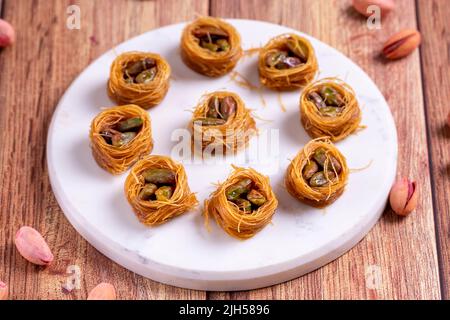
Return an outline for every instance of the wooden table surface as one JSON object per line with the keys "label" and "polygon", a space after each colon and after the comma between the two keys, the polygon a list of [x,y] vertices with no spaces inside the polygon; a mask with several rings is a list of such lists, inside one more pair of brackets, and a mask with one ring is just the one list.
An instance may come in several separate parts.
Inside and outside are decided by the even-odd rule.
{"label": "wooden table surface", "polygon": [[[113,282],[121,299],[408,299],[448,299],[450,295],[450,213],[448,201],[450,190],[450,129],[445,125],[450,97],[450,8],[448,0],[396,0],[396,11],[383,20],[380,30],[368,30],[366,20],[352,10],[348,0],[162,0],[158,1],[120,0],[2,0],[2,18],[13,24],[17,33],[16,45],[0,51],[0,189],[0,279],[9,284],[13,299],[85,299],[88,291],[101,281]],[[97,57],[107,50],[129,38],[160,26],[191,20],[198,14],[222,17],[264,20],[288,26],[309,34],[338,49],[362,67],[379,87],[389,103],[397,125],[399,144],[398,175],[414,178],[421,192],[417,211],[405,219],[398,218],[388,209],[374,228],[360,243],[339,259],[301,278],[260,290],[225,293],[195,291],[168,286],[144,278],[126,270],[105,257],[83,239],[67,221],[53,195],[48,178],[45,149],[47,131],[52,114],[61,96],[78,74]],[[46,270],[29,264],[18,254],[13,243],[15,233],[21,225],[31,225],[43,233],[55,255],[55,263]],[[386,62],[378,56],[383,42],[389,35],[404,28],[418,28],[424,37],[421,48],[406,58],[395,62]],[[81,289],[68,292],[61,289],[68,277],[66,270],[69,265],[79,265],[81,272]],[[75,3],[81,8],[81,30],[70,30],[66,27],[67,7]],[[378,285],[374,288],[370,283],[373,270],[380,273]]]}

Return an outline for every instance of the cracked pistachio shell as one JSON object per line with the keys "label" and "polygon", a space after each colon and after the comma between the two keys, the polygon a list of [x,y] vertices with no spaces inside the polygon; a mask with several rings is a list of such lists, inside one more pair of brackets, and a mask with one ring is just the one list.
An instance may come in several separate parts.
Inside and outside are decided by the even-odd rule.
{"label": "cracked pistachio shell", "polygon": [[116,291],[113,285],[108,283],[100,283],[90,291],[87,300],[116,300]]}
{"label": "cracked pistachio shell", "polygon": [[0,282],[0,301],[3,300],[7,300],[8,298],[8,286],[4,283],[1,281]]}
{"label": "cracked pistachio shell", "polygon": [[52,262],[54,257],[49,247],[44,239],[40,233],[33,228],[26,226],[22,226],[19,230],[16,235],[15,240],[15,244],[17,249],[22,256],[28,261],[37,265],[48,265]]}
{"label": "cracked pistachio shell", "polygon": [[395,2],[392,0],[353,0],[353,6],[356,11],[363,15],[367,17],[371,16],[374,12],[371,10],[367,8],[372,5],[377,6],[380,10],[380,12],[382,17],[386,15],[391,11],[395,9]]}
{"label": "cracked pistachio shell", "polygon": [[391,190],[389,199],[392,210],[398,215],[402,216],[406,216],[410,214],[417,206],[418,194],[417,186],[415,181],[412,181],[407,178],[401,178],[395,182]]}

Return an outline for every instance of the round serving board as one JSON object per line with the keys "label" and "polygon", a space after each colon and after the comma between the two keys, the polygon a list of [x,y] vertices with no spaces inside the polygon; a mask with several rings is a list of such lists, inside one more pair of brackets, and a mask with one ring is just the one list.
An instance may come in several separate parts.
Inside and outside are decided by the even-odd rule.
{"label": "round serving board", "polygon": [[[374,83],[359,67],[339,52],[318,40],[306,35],[315,49],[319,64],[318,78],[339,77],[351,85],[355,90],[362,109],[362,124],[368,127],[336,144],[345,157],[352,172],[345,192],[336,202],[325,209],[315,209],[302,204],[288,194],[284,187],[283,178],[290,159],[310,140],[300,123],[298,103],[300,91],[281,93],[265,90],[252,90],[239,84],[228,75],[214,80],[191,71],[180,59],[179,42],[184,24],[176,24],[147,32],[123,43],[101,56],[82,72],[65,93],[55,111],[48,135],[47,155],[49,174],[53,190],[65,215],[79,233],[101,252],[124,267],[144,276],[168,284],[181,287],[206,290],[246,290],[276,284],[302,275],[322,266],[343,254],[364,237],[381,215],[396,171],[397,151],[396,129],[387,103]],[[123,184],[127,173],[116,177],[98,167],[91,154],[88,134],[91,121],[104,108],[115,104],[107,97],[106,88],[111,63],[119,53],[134,50],[156,52],[166,58],[172,67],[172,78],[169,92],[162,103],[149,111],[155,145],[152,154],[171,156],[184,164],[192,191],[196,193],[201,205],[196,209],[157,227],[147,227],[139,223],[124,196]],[[260,136],[251,140],[248,151],[222,160],[212,159],[192,161],[179,152],[180,138],[185,133],[193,108],[204,93],[224,89],[238,93],[249,108],[253,110]],[[272,187],[280,203],[271,223],[250,240],[242,241],[230,237],[211,220],[210,231],[205,227],[201,213],[203,202],[215,188],[214,183],[225,180],[232,169],[231,164],[246,167],[250,166],[270,177]],[[285,32],[299,32],[279,25],[249,20],[228,20],[241,33],[243,49],[259,48],[272,37]],[[258,87],[257,54],[243,57],[235,69],[253,85]]]}

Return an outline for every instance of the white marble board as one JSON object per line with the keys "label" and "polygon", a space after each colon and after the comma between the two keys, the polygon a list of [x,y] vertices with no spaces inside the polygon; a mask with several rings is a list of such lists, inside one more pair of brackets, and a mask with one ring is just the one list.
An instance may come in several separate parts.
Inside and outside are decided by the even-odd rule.
{"label": "white marble board", "polygon": [[[180,59],[179,44],[183,23],[152,30],[125,42],[104,54],[85,69],[67,90],[56,108],[48,134],[47,157],[52,188],[65,215],[78,232],[100,251],[119,264],[139,274],[164,283],[181,287],[206,290],[242,290],[268,286],[297,277],[322,266],[343,254],[363,238],[376,222],[383,211],[390,187],[394,179],[397,161],[397,138],[395,125],[386,101],[372,80],[353,62],[331,47],[307,35],[316,50],[320,71],[318,78],[333,76],[340,77],[352,86],[362,107],[362,122],[367,128],[336,144],[347,159],[350,169],[367,168],[351,173],[346,191],[335,203],[323,210],[311,208],[298,202],[287,193],[283,185],[283,177],[290,160],[310,139],[300,124],[298,103],[300,91],[281,93],[281,99],[287,110],[283,112],[276,92],[262,90],[265,106],[259,94],[236,84],[229,76],[213,79],[199,75],[185,66]],[[88,135],[91,120],[105,107],[115,105],[105,94],[110,64],[119,53],[132,50],[157,52],[166,58],[172,67],[173,77],[168,94],[162,103],[149,111],[155,144],[153,154],[169,155],[184,163],[191,188],[202,203],[214,189],[213,183],[224,180],[231,171],[231,163],[241,166],[250,166],[270,177],[272,186],[279,200],[279,206],[271,224],[250,240],[240,241],[230,237],[213,223],[211,233],[205,229],[200,211],[202,206],[159,227],[149,228],[138,222],[124,196],[123,185],[126,175],[114,176],[98,167],[91,154]],[[223,89],[237,92],[254,112],[260,132],[278,132],[279,140],[274,137],[274,148],[268,148],[267,153],[253,158],[242,153],[219,163],[192,163],[171,152],[178,141],[171,140],[174,130],[187,127],[193,108],[203,93]],[[244,49],[259,47],[278,34],[297,31],[270,23],[247,20],[229,20],[241,34]],[[258,86],[257,55],[244,57],[235,69],[252,83]],[[254,148],[262,140],[252,139],[249,149]]]}

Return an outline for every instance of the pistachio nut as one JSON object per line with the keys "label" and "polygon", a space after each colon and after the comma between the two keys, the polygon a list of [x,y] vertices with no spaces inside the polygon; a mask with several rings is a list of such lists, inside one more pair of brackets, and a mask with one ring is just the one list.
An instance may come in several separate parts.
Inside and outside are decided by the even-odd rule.
{"label": "pistachio nut", "polygon": [[223,119],[213,118],[196,118],[195,120],[194,118],[194,123],[198,125],[205,126],[217,126],[225,124],[227,122]]}
{"label": "pistachio nut", "polygon": [[317,171],[318,173],[319,168],[318,164],[313,160],[310,160],[304,167],[302,172],[304,179],[309,180]]}
{"label": "pistachio nut", "polygon": [[267,200],[265,196],[263,194],[258,191],[254,189],[252,189],[247,195],[247,200],[251,202],[253,204],[258,207],[262,206]]}
{"label": "pistachio nut", "polygon": [[121,133],[113,134],[111,138],[112,145],[116,147],[122,147],[126,145],[130,142],[136,137],[137,133],[135,132],[125,132]]}
{"label": "pistachio nut", "polygon": [[245,178],[227,188],[226,192],[226,196],[228,200],[232,201],[237,199],[242,195],[247,193],[251,190],[253,183],[252,179],[246,178]]}
{"label": "pistachio nut", "polygon": [[141,84],[146,84],[152,81],[155,77],[157,70],[154,66],[153,68],[146,70],[143,71],[136,76],[135,81],[136,83]]}
{"label": "pistachio nut", "polygon": [[314,103],[315,105],[319,110],[328,106],[326,104],[323,100],[319,93],[313,91],[308,94],[308,99]]}
{"label": "pistachio nut", "polygon": [[421,40],[421,34],[417,30],[411,29],[407,29],[399,32],[395,34],[389,39],[385,43],[382,50],[382,54],[388,59],[397,59],[402,58],[408,55],[414,51],[420,44]]}
{"label": "pistachio nut", "polygon": [[14,240],[16,248],[23,257],[30,262],[39,265],[48,265],[52,262],[54,257],[51,251],[46,242],[42,236],[38,231],[33,228],[27,226],[23,226],[17,232]]}
{"label": "pistachio nut", "polygon": [[344,100],[341,94],[334,88],[330,86],[325,85],[320,88],[320,94],[325,103],[329,106],[335,106],[340,107],[344,104]]}
{"label": "pistachio nut", "polygon": [[353,0],[353,6],[356,11],[363,15],[367,17],[373,15],[373,11],[372,10],[368,10],[369,6],[375,6],[380,9],[381,16],[383,17],[391,11],[395,9],[395,5],[394,0]]}
{"label": "pistachio nut", "polygon": [[239,198],[234,201],[237,205],[241,211],[244,211],[244,213],[250,213],[252,210],[251,202],[245,199]]}
{"label": "pistachio nut", "polygon": [[0,301],[3,300],[7,300],[8,298],[8,287],[4,282],[0,281]]}
{"label": "pistachio nut", "polygon": [[167,201],[172,197],[173,193],[174,190],[172,186],[162,186],[155,191],[156,200],[161,201]]}
{"label": "pistachio nut", "polygon": [[132,131],[139,129],[142,125],[143,123],[143,119],[139,117],[134,117],[119,122],[117,125],[117,130],[121,132]]}
{"label": "pistachio nut", "polygon": [[168,169],[160,168],[152,168],[152,169],[145,170],[142,175],[147,183],[170,185],[174,185],[176,181],[176,176],[174,172]]}
{"label": "pistachio nut", "polygon": [[150,200],[153,195],[154,195],[156,190],[158,189],[157,185],[156,185],[152,183],[146,183],[140,192],[139,194],[139,198],[142,200]]}
{"label": "pistachio nut", "polygon": [[328,171],[326,176],[323,171],[321,171],[316,173],[311,177],[309,181],[309,185],[312,187],[322,187],[326,186],[331,182],[335,181],[336,176],[334,172]]}
{"label": "pistachio nut", "polygon": [[89,292],[87,300],[116,300],[116,291],[113,285],[108,283],[100,283]]}
{"label": "pistachio nut", "polygon": [[207,114],[206,113],[207,118],[219,118],[220,101],[218,97],[216,96],[212,96],[214,97],[211,97],[208,103],[208,107]]}
{"label": "pistachio nut", "polygon": [[407,178],[401,178],[395,182],[391,189],[389,198],[391,207],[394,212],[398,215],[402,216],[406,216],[410,214],[417,206],[418,194],[417,186],[415,181],[412,181]]}
{"label": "pistachio nut", "polygon": [[228,118],[236,112],[237,103],[236,102],[234,98],[230,96],[227,96],[223,98],[220,103],[220,113],[222,117],[224,120],[228,120]]}

